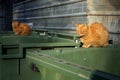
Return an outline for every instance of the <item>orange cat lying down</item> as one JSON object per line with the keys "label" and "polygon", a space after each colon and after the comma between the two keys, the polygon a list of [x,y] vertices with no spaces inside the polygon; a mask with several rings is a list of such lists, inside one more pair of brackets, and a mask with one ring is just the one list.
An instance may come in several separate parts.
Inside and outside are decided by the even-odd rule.
{"label": "orange cat lying down", "polygon": [[86,24],[76,24],[76,30],[77,34],[81,36],[81,38],[80,39],[83,44],[83,46],[81,46],[85,48],[94,47],[107,46],[108,45],[109,33],[105,27],[103,27],[105,26],[100,23],[96,22],[94,23],[89,26]]}
{"label": "orange cat lying down", "polygon": [[17,21],[13,21],[12,24],[13,32],[17,35],[29,35],[31,30],[29,26],[25,23],[20,23]]}

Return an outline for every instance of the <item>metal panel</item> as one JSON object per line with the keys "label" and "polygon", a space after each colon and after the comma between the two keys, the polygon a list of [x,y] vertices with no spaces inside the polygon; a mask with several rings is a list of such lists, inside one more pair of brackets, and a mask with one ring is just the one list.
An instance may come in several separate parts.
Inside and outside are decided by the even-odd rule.
{"label": "metal panel", "polygon": [[[87,48],[89,49],[81,48],[76,48],[78,49],[72,48],[57,48],[53,50],[47,50],[31,49],[27,50],[26,60],[27,59],[29,59],[29,61],[33,62],[39,70],[41,75],[41,79],[44,80],[56,80],[58,79],[57,73],[60,75],[60,80],[73,80],[71,79],[78,80],[119,80],[120,78],[120,70],[119,65],[120,67],[120,62],[118,61],[120,54],[119,48],[120,46],[114,45],[104,48]],[[67,76],[67,78],[64,77]],[[100,74],[97,74],[98,73]]]}
{"label": "metal panel", "polygon": [[88,8],[89,11],[120,11],[120,7],[119,9],[120,5],[119,2],[120,4],[120,0],[87,0]]}
{"label": "metal panel", "polygon": [[[21,78],[20,80],[41,80],[41,72],[37,71],[34,71],[34,65],[32,68],[32,64],[33,62],[27,58],[25,59],[21,59],[20,64],[21,64],[20,67],[21,72],[20,70]],[[28,74],[27,76],[25,75]],[[29,76],[28,77],[28,75],[29,75]]]}
{"label": "metal panel", "polygon": [[[59,30],[60,29],[64,29],[75,30],[74,24],[79,22],[80,23],[88,23],[86,22],[87,20],[85,16],[86,14],[86,0],[60,0],[62,1],[55,0],[51,0],[47,1],[43,0],[38,0],[30,2],[29,2],[25,4],[22,5],[26,7],[25,8],[21,10],[20,8],[20,10],[16,10],[16,7],[15,10],[13,13],[16,15],[19,14],[19,16],[14,18],[15,20],[19,20],[21,21],[25,20],[27,22],[33,22],[33,23],[35,27],[36,28],[40,28],[55,29]],[[19,8],[19,5],[18,6]],[[80,13],[81,12],[83,13]],[[80,21],[77,21],[78,20]]]}
{"label": "metal panel", "polygon": [[20,80],[19,77],[19,67],[18,64],[19,66],[19,61],[17,60],[4,60],[0,59],[0,80]]}

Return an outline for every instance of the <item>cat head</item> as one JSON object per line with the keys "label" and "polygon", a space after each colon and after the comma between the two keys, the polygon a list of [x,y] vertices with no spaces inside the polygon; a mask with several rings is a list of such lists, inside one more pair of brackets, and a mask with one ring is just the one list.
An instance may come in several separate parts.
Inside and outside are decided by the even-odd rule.
{"label": "cat head", "polygon": [[13,21],[12,24],[12,28],[15,29],[19,26],[19,22],[17,21]]}
{"label": "cat head", "polygon": [[76,28],[76,33],[81,36],[87,35],[88,33],[88,25],[86,24],[75,24]]}

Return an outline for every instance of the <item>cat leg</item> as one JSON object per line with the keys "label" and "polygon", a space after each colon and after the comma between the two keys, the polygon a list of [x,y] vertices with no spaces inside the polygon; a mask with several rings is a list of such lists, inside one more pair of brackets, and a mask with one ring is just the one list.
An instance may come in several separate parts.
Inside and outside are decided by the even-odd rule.
{"label": "cat leg", "polygon": [[104,45],[103,43],[103,47],[107,46],[108,44],[108,43],[107,41]]}
{"label": "cat leg", "polygon": [[94,47],[97,48],[95,47],[99,47],[101,46],[96,44],[92,46]]}
{"label": "cat leg", "polygon": [[27,32],[22,32],[21,35],[22,35],[26,36],[30,34]]}
{"label": "cat leg", "polygon": [[17,35],[20,35],[21,33],[21,31],[19,29],[18,31],[14,33]]}
{"label": "cat leg", "polygon": [[92,47],[97,48],[95,47],[100,47],[100,46],[99,42],[94,42],[93,44],[92,42]]}
{"label": "cat leg", "polygon": [[81,47],[86,48],[92,47],[91,46],[91,44],[85,45],[85,44]]}
{"label": "cat leg", "polygon": [[16,32],[16,35],[21,35],[22,30],[19,28],[18,28]]}
{"label": "cat leg", "polygon": [[87,47],[85,46],[87,45],[82,45],[83,48]]}

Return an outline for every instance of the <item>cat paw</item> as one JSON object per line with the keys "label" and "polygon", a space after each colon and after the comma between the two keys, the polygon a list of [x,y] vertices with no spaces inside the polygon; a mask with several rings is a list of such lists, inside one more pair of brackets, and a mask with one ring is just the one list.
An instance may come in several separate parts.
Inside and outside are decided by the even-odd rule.
{"label": "cat paw", "polygon": [[108,42],[104,44],[103,47],[107,46],[108,44]]}
{"label": "cat paw", "polygon": [[81,46],[84,48],[88,48],[92,45],[85,45]]}

